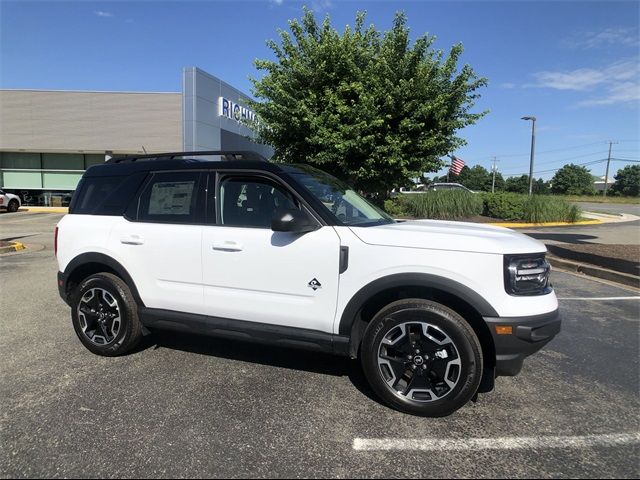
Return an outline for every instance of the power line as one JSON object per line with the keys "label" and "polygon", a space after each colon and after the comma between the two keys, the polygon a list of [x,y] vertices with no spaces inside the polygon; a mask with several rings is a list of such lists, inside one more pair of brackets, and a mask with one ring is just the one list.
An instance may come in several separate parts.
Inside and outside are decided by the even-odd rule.
{"label": "power line", "polygon": [[581,155],[565,158],[542,162],[536,162],[537,165],[542,165],[555,163],[559,162],[563,162],[580,158],[582,158],[594,155],[600,155],[605,154],[607,153],[606,149],[605,151],[594,152],[587,154]]}
{"label": "power line", "polygon": [[[596,160],[579,164],[574,164],[577,166],[586,166],[593,165],[605,162],[607,161],[607,157],[602,159]],[[535,174],[554,172],[559,170],[565,166],[553,169],[543,170],[532,172]],[[506,174],[505,172],[505,175],[510,176],[508,177],[517,176],[528,175],[528,172],[522,172],[524,173],[512,174]]]}
{"label": "power line", "polygon": [[[555,149],[540,151],[536,151],[536,156],[551,153],[576,149],[583,148],[590,146],[597,145],[606,145],[608,141],[600,141]],[[496,154],[496,156],[501,157],[526,157],[530,156],[530,153],[519,153],[517,154]],[[481,160],[492,159],[493,155],[484,156],[470,159],[466,158],[467,163],[473,162],[478,163],[481,158]],[[620,140],[619,143],[635,142],[639,142],[640,140]],[[607,151],[602,152],[607,154]]]}

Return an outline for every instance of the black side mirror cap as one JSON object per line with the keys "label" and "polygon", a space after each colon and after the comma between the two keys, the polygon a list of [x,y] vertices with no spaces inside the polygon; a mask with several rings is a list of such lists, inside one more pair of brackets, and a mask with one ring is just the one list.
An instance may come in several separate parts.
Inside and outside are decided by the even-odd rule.
{"label": "black side mirror cap", "polygon": [[271,221],[271,229],[276,232],[308,233],[319,228],[318,223],[310,216],[307,213],[297,209],[283,209],[275,211]]}

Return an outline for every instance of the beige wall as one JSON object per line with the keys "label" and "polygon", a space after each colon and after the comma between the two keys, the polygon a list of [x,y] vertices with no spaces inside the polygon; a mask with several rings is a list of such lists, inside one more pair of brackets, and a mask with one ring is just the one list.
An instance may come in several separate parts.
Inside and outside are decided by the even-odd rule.
{"label": "beige wall", "polygon": [[20,150],[42,152],[104,152],[111,149],[115,153],[131,153],[142,152],[142,145],[149,152],[182,151],[182,109],[180,93],[75,92],[67,91],[0,90],[0,150],[9,151]]}

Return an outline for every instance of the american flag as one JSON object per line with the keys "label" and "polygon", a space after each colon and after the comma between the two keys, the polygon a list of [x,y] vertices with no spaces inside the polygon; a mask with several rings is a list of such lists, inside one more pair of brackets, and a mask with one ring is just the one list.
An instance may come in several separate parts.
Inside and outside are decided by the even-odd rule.
{"label": "american flag", "polygon": [[449,157],[451,158],[450,173],[454,174],[455,175],[459,175],[462,169],[465,165],[465,162],[461,159],[454,156]]}

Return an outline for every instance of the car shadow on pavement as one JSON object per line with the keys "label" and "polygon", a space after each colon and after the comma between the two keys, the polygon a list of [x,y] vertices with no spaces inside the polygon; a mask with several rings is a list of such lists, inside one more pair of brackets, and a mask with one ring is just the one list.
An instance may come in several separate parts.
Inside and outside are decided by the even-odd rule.
{"label": "car shadow on pavement", "polygon": [[347,376],[351,382],[362,394],[379,403],[381,403],[369,386],[361,367],[359,361],[323,353],[269,345],[203,336],[181,332],[154,330],[151,335],[146,336],[133,353],[148,349],[167,348],[197,354],[263,365],[334,376]]}
{"label": "car shadow on pavement", "polygon": [[592,243],[586,240],[591,240],[599,238],[593,235],[580,234],[562,233],[538,232],[532,232],[525,234],[531,237],[544,242],[546,240],[550,241],[554,241],[573,244],[579,244]]}

